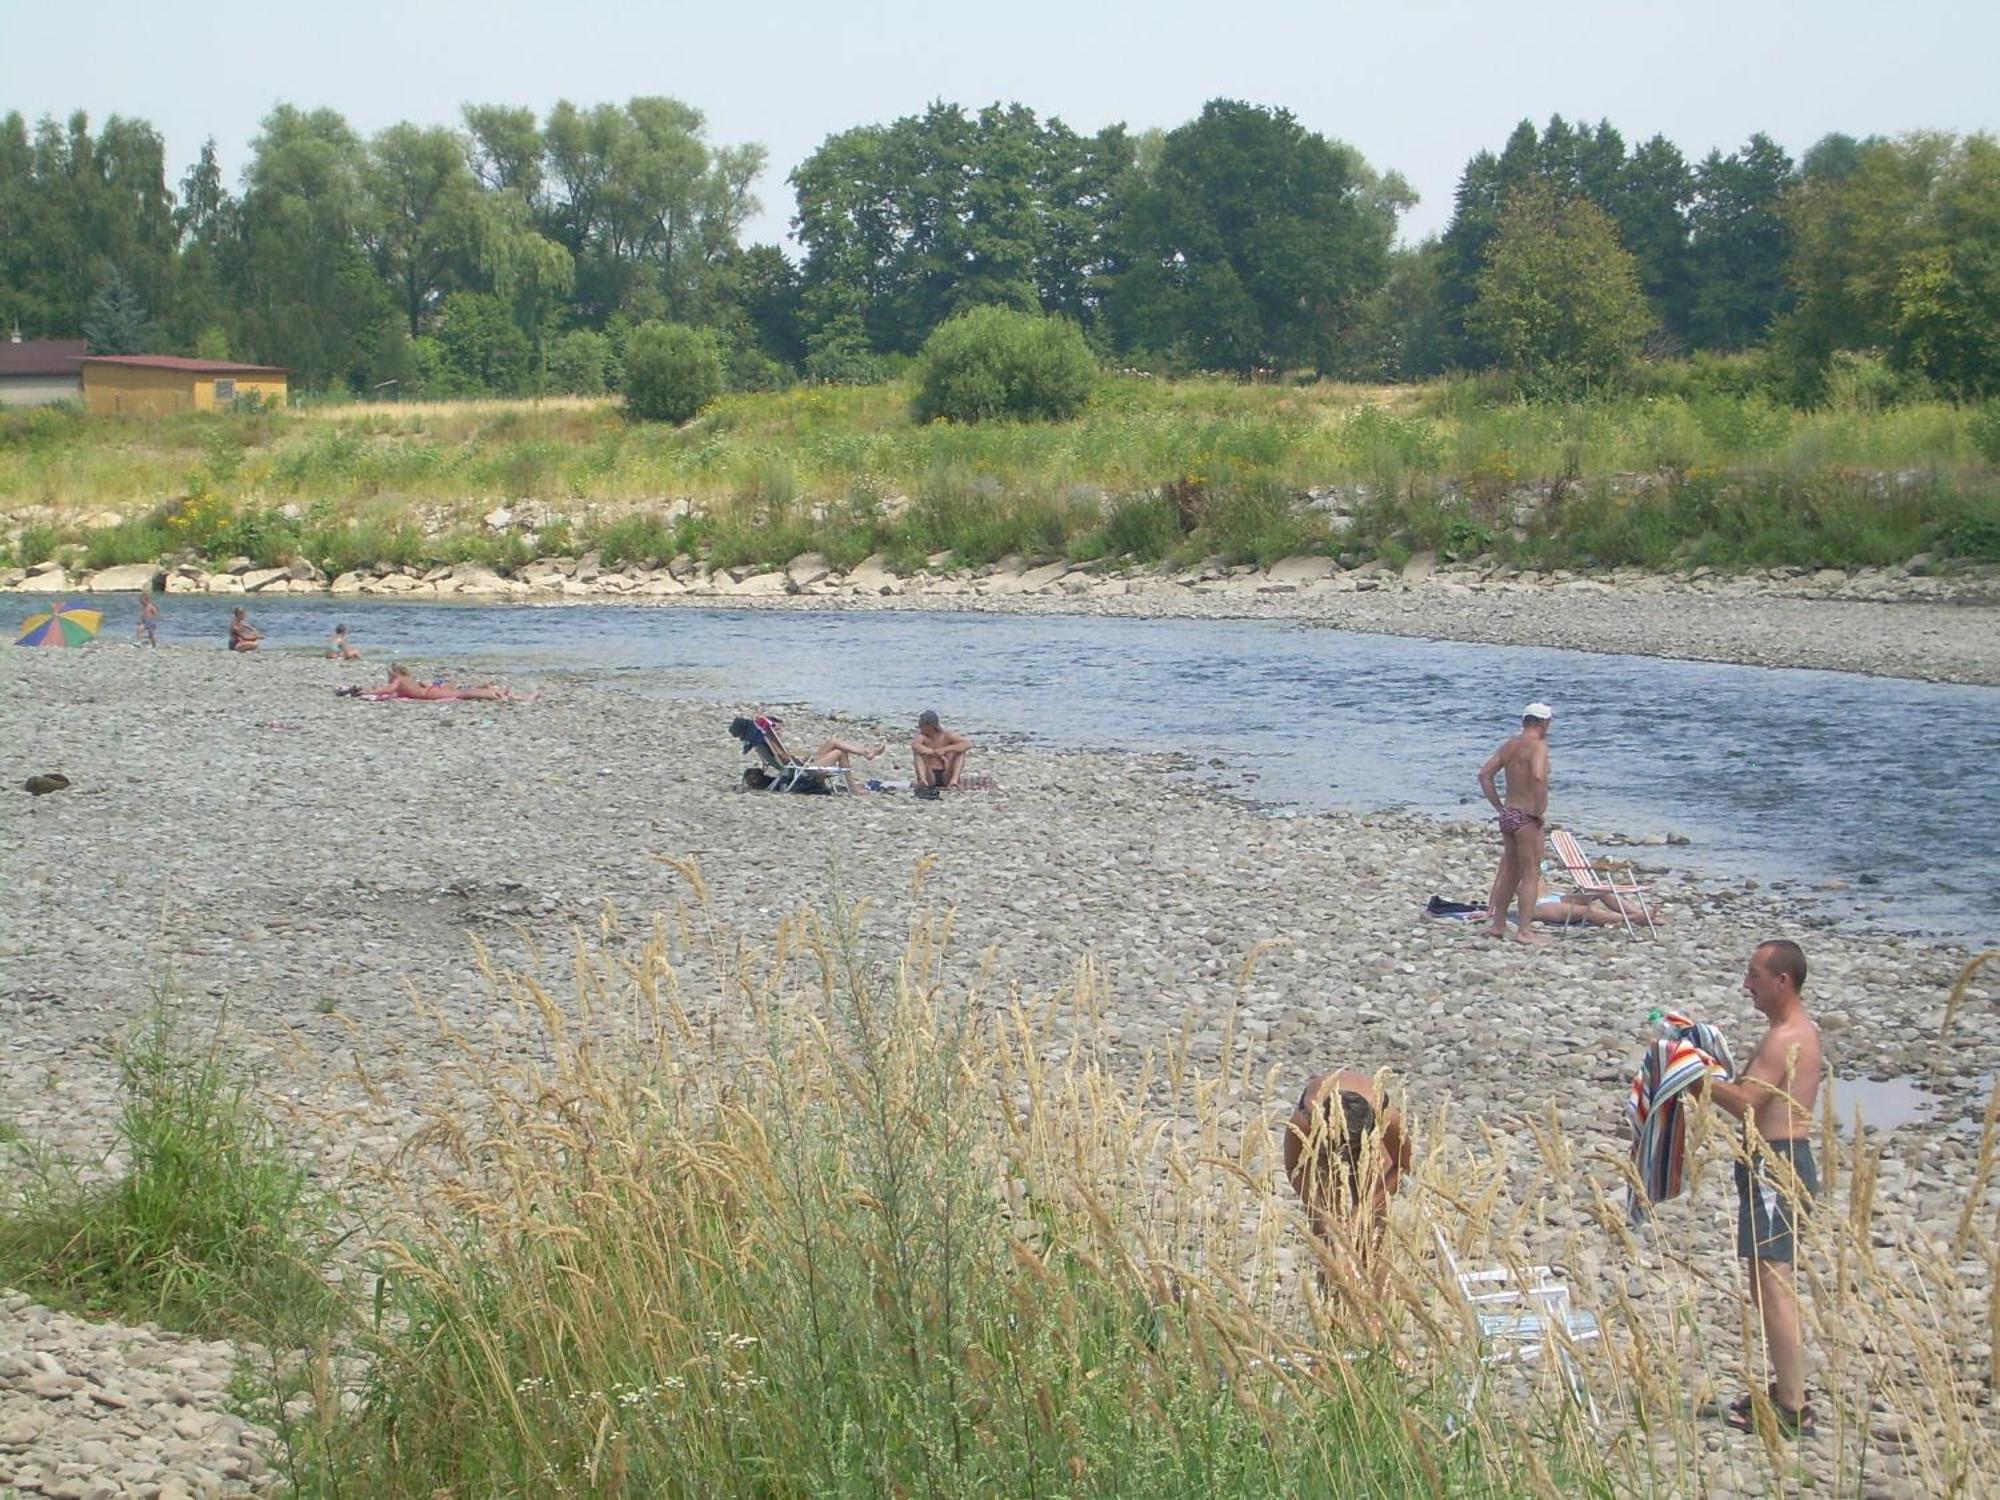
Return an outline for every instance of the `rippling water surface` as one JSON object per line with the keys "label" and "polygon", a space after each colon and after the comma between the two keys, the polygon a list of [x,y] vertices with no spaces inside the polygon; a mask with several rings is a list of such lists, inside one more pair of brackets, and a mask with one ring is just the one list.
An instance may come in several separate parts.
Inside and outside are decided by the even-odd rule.
{"label": "rippling water surface", "polygon": [[[2000,932],[2000,689],[1528,648],[1417,640],[1252,621],[1125,620],[919,612],[818,613],[620,606],[421,605],[289,598],[249,602],[273,649],[313,648],[343,619],[375,667],[392,652],[534,669],[607,668],[636,690],[738,703],[801,703],[900,721],[929,705],[974,736],[1023,734],[1042,744],[1188,752],[1216,784],[1270,803],[1315,809],[1405,807],[1445,814],[1478,810],[1475,771],[1531,698],[1554,704],[1554,813],[1575,827],[1686,833],[1694,845],[1672,855],[1700,869],[1819,884],[1845,880],[1851,890],[1825,899],[1891,928],[1945,932],[1976,943]],[[229,599],[164,599],[166,640],[224,639]],[[111,600],[105,638],[129,637],[135,602]]]}

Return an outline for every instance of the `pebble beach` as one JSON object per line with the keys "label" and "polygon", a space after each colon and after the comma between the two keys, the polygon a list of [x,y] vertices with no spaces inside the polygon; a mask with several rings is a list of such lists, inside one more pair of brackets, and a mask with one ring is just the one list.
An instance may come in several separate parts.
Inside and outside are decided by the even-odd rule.
{"label": "pebble beach", "polygon": [[[1946,1236],[1964,1208],[2000,1050],[1989,1020],[2000,977],[1987,970],[1941,1048],[1946,996],[1969,955],[1947,944],[1833,928],[1799,931],[1768,890],[1714,878],[1652,849],[1667,926],[1651,941],[1602,928],[1529,950],[1421,915],[1427,899],[1484,894],[1496,849],[1489,824],[1388,813],[1288,816],[1202,792],[1175,758],[992,744],[976,760],[1002,787],[926,802],[904,795],[795,798],[738,794],[729,705],[652,698],[589,672],[513,682],[541,696],[526,705],[355,702],[332,690],[379,676],[380,663],[340,664],[297,653],[238,659],[210,646],[139,650],[110,640],[88,651],[0,654],[0,743],[8,748],[0,881],[0,1121],[50,1149],[89,1157],[112,1144],[118,1037],[163,987],[195,1026],[225,1017],[268,1091],[358,1109],[355,1139],[313,1142],[329,1174],[351,1153],[393,1151],[441,1042],[411,1020],[416,999],[471,1033],[490,1019],[493,992],[480,958],[561,977],[609,908],[639,927],[687,898],[687,881],[667,860],[697,859],[718,915],[752,935],[803,907],[867,896],[861,936],[886,957],[909,929],[914,900],[954,912],[954,962],[1032,994],[1060,990],[1087,960],[1102,980],[1107,1033],[1134,1073],[1185,1034],[1197,1055],[1232,1042],[1274,1098],[1336,1062],[1391,1070],[1417,1104],[1508,1131],[1552,1112],[1569,1135],[1615,1150],[1625,1087],[1654,1008],[1694,1012],[1755,1039],[1741,971],[1757,940],[1788,934],[1804,941],[1836,1091],[1868,1079],[1921,1084],[1923,1112],[1886,1133],[1878,1207]],[[248,1492],[272,1483],[253,1432],[215,1408],[228,1349],[150,1332],[95,1333],[14,1296],[0,1299],[0,1486],[91,1496]],[[1828,667],[1852,638],[1861,669],[1992,682],[1999,634],[1987,609],[1793,600],[1673,601],[1681,638],[1662,603],[1470,595],[1425,617],[1423,634],[1613,648]],[[1668,1209],[1688,1251],[1731,1273],[1727,1186]],[[788,739],[809,746],[823,732],[892,745],[880,774],[907,777],[901,726],[833,721],[804,704],[787,709]],[[1588,1287],[1620,1275],[1578,1202],[1542,1211]],[[1402,590],[1327,599],[1328,623],[1397,630]],[[1263,1095],[1247,1089],[1235,1118],[1244,1132],[1273,1128]],[[53,769],[74,787],[31,804],[20,779]],[[479,662],[426,662],[439,676],[487,675]],[[1561,823],[1562,751],[1556,747],[1553,818]],[[356,1064],[380,1087],[362,1101]]]}

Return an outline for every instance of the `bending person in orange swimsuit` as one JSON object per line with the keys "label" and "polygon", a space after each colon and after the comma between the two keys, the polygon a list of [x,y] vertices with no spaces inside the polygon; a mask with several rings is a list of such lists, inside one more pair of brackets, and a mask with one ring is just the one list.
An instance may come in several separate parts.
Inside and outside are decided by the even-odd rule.
{"label": "bending person in orange swimsuit", "polygon": [[[1384,1087],[1368,1074],[1344,1068],[1316,1076],[1307,1083],[1284,1130],[1283,1160],[1287,1176],[1309,1216],[1314,1233],[1333,1263],[1365,1281],[1378,1300],[1387,1292],[1387,1264],[1381,1250],[1386,1228],[1388,1201],[1413,1163],[1413,1148],[1400,1111],[1389,1104]],[[1329,1264],[1321,1261],[1321,1284],[1326,1286]]]}

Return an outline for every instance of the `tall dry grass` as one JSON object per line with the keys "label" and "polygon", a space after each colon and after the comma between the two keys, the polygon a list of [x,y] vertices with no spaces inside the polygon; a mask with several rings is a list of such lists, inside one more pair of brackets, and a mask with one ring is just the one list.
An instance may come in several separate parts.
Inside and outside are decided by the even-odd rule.
{"label": "tall dry grass", "polygon": [[[1975,1495],[2000,1466],[1991,1392],[2000,1238],[1983,1197],[1952,1234],[1885,1210],[1876,1197],[1881,1148],[1822,1129],[1825,1191],[1800,1260],[1821,1436],[1797,1450],[1776,1434],[1726,1435],[1695,1407],[1767,1379],[1723,1237],[1627,1228],[1618,1145],[1568,1135],[1556,1116],[1460,1120],[1441,1099],[1414,1101],[1419,1160],[1390,1217],[1387,1285],[1380,1293],[1316,1257],[1279,1168],[1277,1131],[1298,1081],[1266,1073],[1226,1019],[1212,1050],[1182,1038],[1144,1061],[1116,1054],[1098,1018],[1103,987],[1088,963],[1062,994],[1023,997],[987,968],[953,960],[949,918],[929,913],[919,868],[902,950],[869,952],[854,910],[802,911],[761,937],[722,924],[690,860],[682,906],[639,933],[608,911],[561,994],[533,974],[493,970],[496,1035],[453,1031],[422,1132],[373,1187],[388,1205],[366,1387],[352,1412],[320,1364],[317,1415],[291,1424],[300,1489],[327,1494],[1748,1494],[1797,1479],[1828,1495]],[[1480,1348],[1431,1251],[1437,1225],[1473,1259],[1515,1265],[1560,1260],[1607,1336],[1574,1352],[1603,1417],[1593,1426],[1543,1363],[1473,1386]],[[1694,1193],[1713,1196],[1729,1150],[1713,1118],[1694,1141]],[[1981,1149],[1990,1156],[2000,1124],[1997,1095]]]}

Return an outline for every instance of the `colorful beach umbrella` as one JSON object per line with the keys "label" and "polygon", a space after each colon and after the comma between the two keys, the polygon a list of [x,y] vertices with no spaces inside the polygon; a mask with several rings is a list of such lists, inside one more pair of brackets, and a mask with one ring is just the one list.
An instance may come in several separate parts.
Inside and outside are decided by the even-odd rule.
{"label": "colorful beach umbrella", "polygon": [[94,637],[102,626],[102,611],[89,608],[73,608],[59,601],[50,610],[33,615],[25,622],[16,643],[21,646],[58,648],[79,645]]}

